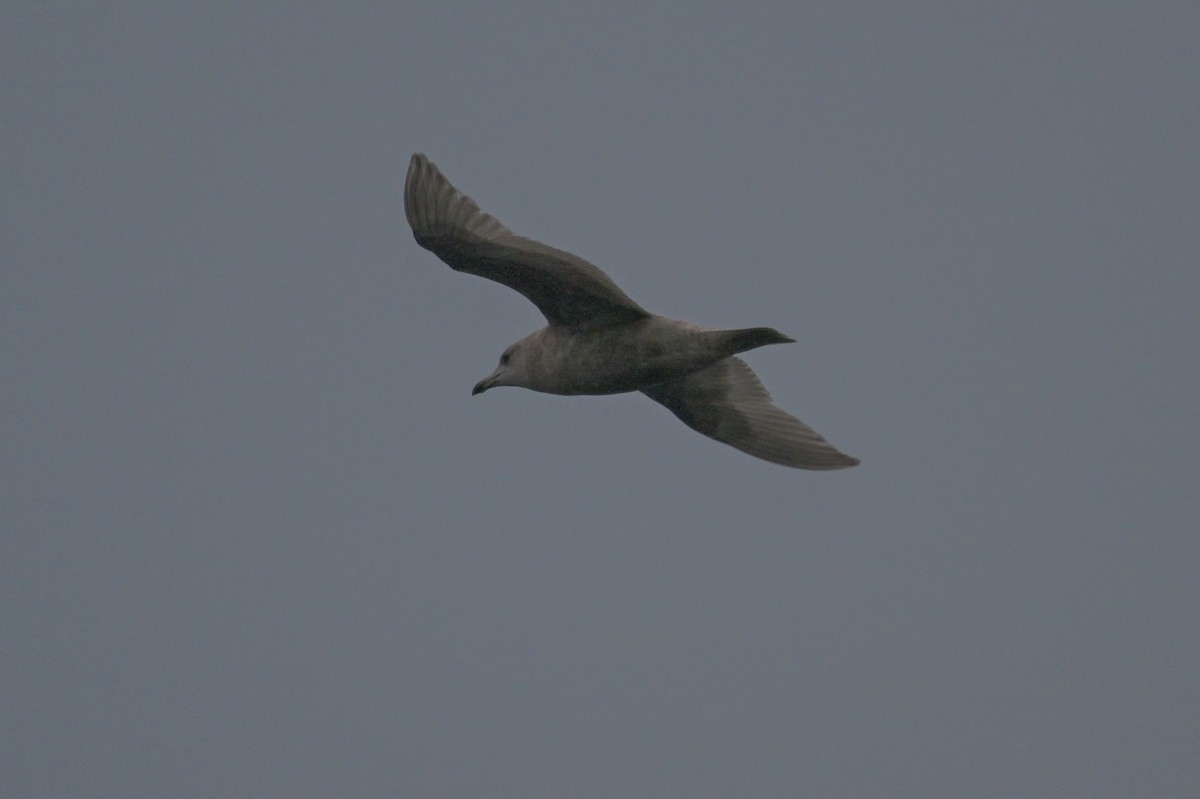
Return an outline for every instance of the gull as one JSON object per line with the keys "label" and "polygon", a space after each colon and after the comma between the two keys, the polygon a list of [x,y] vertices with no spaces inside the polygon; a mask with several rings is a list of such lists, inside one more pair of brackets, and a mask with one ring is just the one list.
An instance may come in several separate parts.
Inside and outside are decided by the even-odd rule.
{"label": "gull", "polygon": [[599,268],[573,254],[515,234],[451,184],[426,155],[413,154],[407,173],[404,200],[406,217],[417,243],[455,270],[493,280],[520,292],[543,313],[549,324],[504,349],[496,369],[473,387],[473,395],[504,385],[561,395],[601,395],[639,391],[667,408],[688,426],[711,438],[769,462],[802,469],[829,470],[856,466],[860,460],[842,453],[811,428],[778,408],[753,371],[737,354],[762,346],[796,341],[770,327],[716,330],[652,314],[635,302]]}

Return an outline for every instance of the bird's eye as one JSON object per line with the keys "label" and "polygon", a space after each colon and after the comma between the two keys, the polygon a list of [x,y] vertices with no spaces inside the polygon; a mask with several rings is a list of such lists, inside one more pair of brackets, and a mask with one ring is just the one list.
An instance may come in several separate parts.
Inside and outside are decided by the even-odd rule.
{"label": "bird's eye", "polygon": [[510,354],[506,352],[506,353],[502,354],[500,358],[500,365],[507,365],[510,358]]}

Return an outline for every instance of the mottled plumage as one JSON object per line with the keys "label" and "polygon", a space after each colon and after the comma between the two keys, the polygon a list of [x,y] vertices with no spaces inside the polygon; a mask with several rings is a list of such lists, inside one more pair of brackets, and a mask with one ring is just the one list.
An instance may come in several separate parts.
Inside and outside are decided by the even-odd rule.
{"label": "mottled plumage", "polygon": [[626,295],[603,271],[577,256],[515,234],[453,186],[426,156],[413,155],[405,184],[405,212],[416,241],[454,269],[499,282],[523,294],[538,307],[550,324],[505,349],[497,370],[476,385],[473,394],[504,384],[557,394],[611,394],[638,390],[661,404],[698,432],[765,460],[791,467],[828,470],[854,466],[860,461],[837,450],[811,428],[776,407],[750,367],[733,355],[764,345],[794,340],[770,328],[713,330],[651,314]]}

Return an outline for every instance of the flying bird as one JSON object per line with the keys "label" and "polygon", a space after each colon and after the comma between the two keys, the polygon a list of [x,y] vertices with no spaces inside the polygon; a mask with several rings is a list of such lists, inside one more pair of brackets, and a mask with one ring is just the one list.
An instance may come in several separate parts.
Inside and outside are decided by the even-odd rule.
{"label": "flying bird", "polygon": [[601,269],[570,253],[515,234],[452,185],[429,159],[418,153],[411,158],[405,185],[405,212],[416,242],[456,270],[502,283],[527,297],[542,313],[549,324],[506,348],[495,371],[474,386],[472,395],[503,385],[562,395],[599,395],[639,391],[664,406],[692,429],[758,458],[798,469],[830,470],[855,466],[860,460],[842,453],[807,425],[776,407],[754,372],[736,354],[769,344],[795,342],[791,338],[769,327],[716,330],[651,314],[630,298]]}

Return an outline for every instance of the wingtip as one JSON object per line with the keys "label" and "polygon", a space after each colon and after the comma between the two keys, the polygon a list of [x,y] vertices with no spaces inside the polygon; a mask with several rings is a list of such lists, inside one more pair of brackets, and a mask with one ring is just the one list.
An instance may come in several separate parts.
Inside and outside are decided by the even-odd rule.
{"label": "wingtip", "polygon": [[433,225],[439,216],[436,204],[438,183],[441,176],[439,170],[423,153],[417,152],[411,156],[406,176],[404,197],[406,218],[416,237]]}
{"label": "wingtip", "polygon": [[811,468],[823,470],[839,470],[858,466],[862,462],[859,458],[848,455],[829,445],[829,449],[824,452],[819,460],[819,465],[803,466],[800,468]]}
{"label": "wingtip", "polygon": [[421,153],[415,153],[411,156],[407,172],[406,183],[410,182],[415,174],[423,170],[429,162],[427,157]]}
{"label": "wingtip", "polygon": [[856,467],[861,463],[860,459],[839,452],[834,453],[826,453],[814,458],[810,455],[796,459],[786,459],[774,460],[770,458],[764,458],[764,460],[772,460],[776,463],[794,468],[815,471],[836,471]]}

